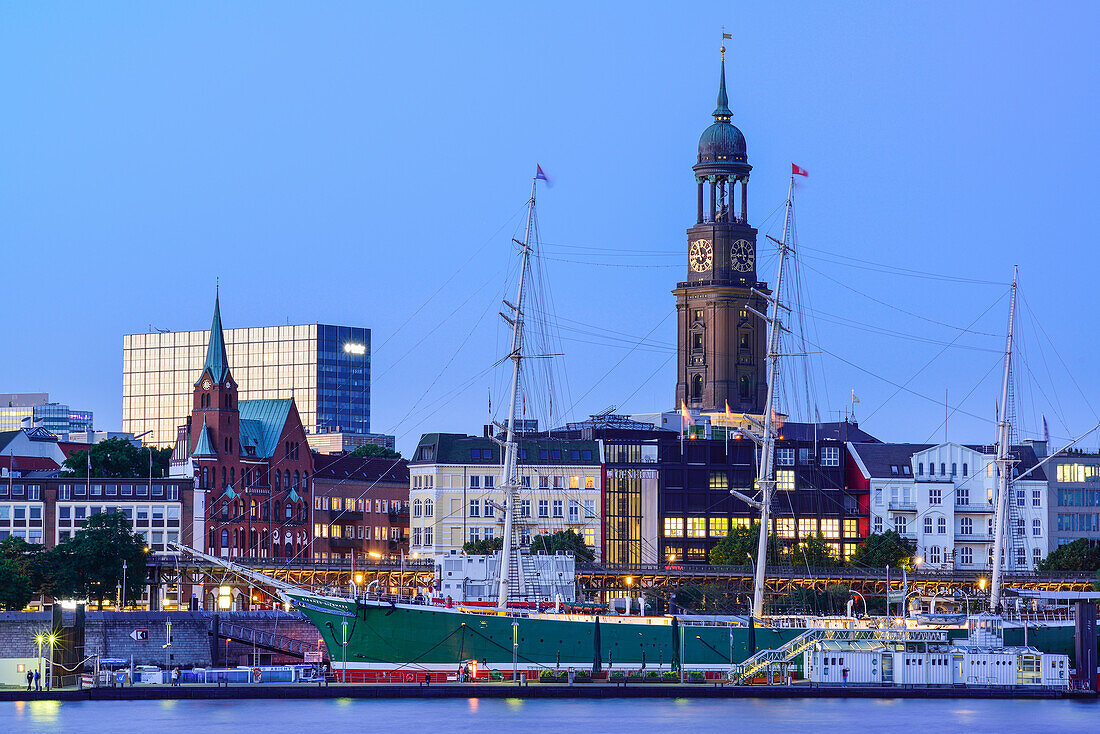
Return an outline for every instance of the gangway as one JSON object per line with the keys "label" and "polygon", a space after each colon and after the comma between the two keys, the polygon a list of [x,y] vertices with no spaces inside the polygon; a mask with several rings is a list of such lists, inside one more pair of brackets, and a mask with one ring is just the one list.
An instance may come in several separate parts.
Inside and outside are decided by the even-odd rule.
{"label": "gangway", "polygon": [[859,646],[919,642],[946,643],[948,639],[946,631],[902,628],[894,629],[875,629],[871,628],[839,629],[812,628],[777,649],[760,650],[748,659],[732,666],[729,673],[729,681],[737,686],[752,680],[755,676],[771,666],[790,663],[817,642],[833,640],[859,644]]}

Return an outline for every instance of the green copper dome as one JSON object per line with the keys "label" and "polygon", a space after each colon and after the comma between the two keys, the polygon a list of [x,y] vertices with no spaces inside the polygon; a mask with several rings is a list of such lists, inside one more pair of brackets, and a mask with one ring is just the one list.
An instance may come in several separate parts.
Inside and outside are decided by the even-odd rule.
{"label": "green copper dome", "polygon": [[747,145],[743,133],[729,121],[733,115],[728,106],[728,98],[726,88],[724,58],[721,69],[720,85],[716,108],[712,114],[716,121],[704,131],[700,138],[698,150],[698,164],[733,162],[744,164],[747,160]]}

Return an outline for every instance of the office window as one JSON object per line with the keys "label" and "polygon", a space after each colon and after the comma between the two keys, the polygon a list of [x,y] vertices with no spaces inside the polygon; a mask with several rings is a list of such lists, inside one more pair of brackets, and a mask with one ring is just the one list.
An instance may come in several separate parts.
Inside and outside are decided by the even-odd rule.
{"label": "office window", "polygon": [[493,517],[495,514],[495,508],[491,500],[486,499],[483,503],[483,517]]}
{"label": "office window", "polygon": [[821,527],[820,532],[825,537],[831,539],[840,537],[840,520],[836,518],[823,518],[820,522]]}
{"label": "office window", "polygon": [[564,512],[564,502],[561,500],[552,500],[552,518],[563,518]]}
{"label": "office window", "polygon": [[714,517],[708,519],[708,533],[710,537],[719,538],[727,537],[728,534],[729,522],[727,518],[712,518]]}
{"label": "office window", "polygon": [[968,506],[970,502],[969,488],[964,487],[956,488],[956,501],[955,499],[956,506]]}
{"label": "office window", "polygon": [[942,491],[940,487],[929,488],[929,505],[940,505],[942,500]]}
{"label": "office window", "polygon": [[538,502],[538,518],[549,518],[549,500],[539,499]]}
{"label": "office window", "polygon": [[839,447],[831,446],[826,446],[821,449],[821,466],[826,467],[838,467],[840,464],[840,451]]}
{"label": "office window", "polygon": [[781,470],[776,472],[776,489],[783,491],[795,491],[795,472],[792,470]]}
{"label": "office window", "polygon": [[1033,519],[1032,526],[1032,535],[1038,537],[1042,535],[1042,523],[1040,519]]}
{"label": "office window", "polygon": [[794,448],[778,448],[776,451],[776,464],[779,466],[793,466],[795,462]]}
{"label": "office window", "polygon": [[728,490],[729,485],[727,472],[723,471],[711,471],[709,477],[709,488],[712,490],[719,490],[723,491]]}
{"label": "office window", "polygon": [[1042,507],[1042,490],[1034,489],[1032,492],[1032,507]]}
{"label": "office window", "polygon": [[669,517],[664,517],[664,537],[670,537],[679,538],[684,536],[684,522],[683,518]]}
{"label": "office window", "polygon": [[595,500],[584,500],[584,515],[585,519],[597,519],[596,511]]}
{"label": "office window", "polygon": [[578,501],[574,500],[569,500],[568,511],[568,518],[570,523],[577,523],[580,519],[580,505]]}
{"label": "office window", "polygon": [[480,517],[480,512],[481,504],[480,500],[475,499],[469,501],[469,508],[468,517]]}
{"label": "office window", "polygon": [[687,517],[687,537],[694,538],[702,538],[706,536],[706,519],[702,517]]}
{"label": "office window", "polygon": [[531,515],[531,500],[519,500],[519,516],[523,518],[529,518]]}
{"label": "office window", "polygon": [[795,539],[795,518],[777,518],[775,526],[776,530],[776,535],[781,538],[788,539]]}
{"label": "office window", "polygon": [[817,533],[817,522],[816,518],[800,518],[798,521],[798,533],[801,538],[804,539],[815,536]]}

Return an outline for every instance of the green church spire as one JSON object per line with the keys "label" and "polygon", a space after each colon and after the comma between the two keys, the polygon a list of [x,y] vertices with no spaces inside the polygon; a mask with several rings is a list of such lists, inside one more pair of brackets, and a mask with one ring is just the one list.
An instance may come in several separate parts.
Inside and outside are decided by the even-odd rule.
{"label": "green church spire", "polygon": [[229,368],[220,312],[220,296],[216,295],[214,311],[207,351],[203,370],[200,376],[208,371],[215,382],[221,384],[229,374]]}
{"label": "green church spire", "polygon": [[732,113],[728,106],[728,101],[725,76],[724,51],[724,46],[721,67],[720,86],[717,101],[717,106],[713,113],[716,122],[728,122],[732,116]]}

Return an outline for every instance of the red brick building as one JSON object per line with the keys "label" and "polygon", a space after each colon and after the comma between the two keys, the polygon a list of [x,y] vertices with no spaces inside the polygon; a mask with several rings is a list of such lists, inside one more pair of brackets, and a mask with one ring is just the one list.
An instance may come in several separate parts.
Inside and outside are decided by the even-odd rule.
{"label": "red brick building", "polygon": [[193,408],[189,424],[180,428],[173,460],[173,473],[194,477],[196,490],[196,513],[202,510],[206,526],[206,551],[226,557],[308,557],[311,483],[314,460],[293,398],[238,401],[238,385],[231,373],[222,328],[219,302],[217,298],[204,367],[193,387]]}
{"label": "red brick building", "polygon": [[376,555],[395,556],[409,552],[409,472],[405,459],[361,458],[344,455],[316,454],[314,460],[316,469],[313,482],[313,534],[312,557],[319,560],[349,559],[353,551],[357,557]]}

